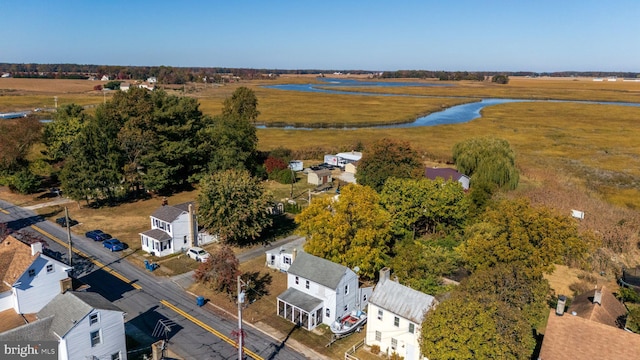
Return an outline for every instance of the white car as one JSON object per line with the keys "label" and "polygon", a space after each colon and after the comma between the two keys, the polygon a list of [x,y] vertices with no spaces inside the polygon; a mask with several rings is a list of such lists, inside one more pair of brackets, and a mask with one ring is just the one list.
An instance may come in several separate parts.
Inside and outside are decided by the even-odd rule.
{"label": "white car", "polygon": [[191,258],[196,260],[197,261],[204,262],[211,256],[208,252],[203,249],[199,247],[192,247],[187,250],[187,255]]}

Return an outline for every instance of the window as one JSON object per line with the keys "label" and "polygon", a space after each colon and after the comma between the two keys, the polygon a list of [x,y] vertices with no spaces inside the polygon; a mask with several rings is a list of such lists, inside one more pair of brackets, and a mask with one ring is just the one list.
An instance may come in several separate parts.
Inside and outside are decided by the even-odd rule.
{"label": "window", "polygon": [[413,323],[409,323],[409,332],[413,334],[415,331],[415,325]]}
{"label": "window", "polygon": [[377,341],[381,341],[381,332],[379,331],[375,331],[375,340]]}
{"label": "window", "polygon": [[98,313],[93,313],[95,314],[91,314],[89,318],[90,324],[91,325],[95,324],[99,322],[99,317]]}
{"label": "window", "polygon": [[290,265],[291,263],[291,258],[286,256],[284,257],[283,258],[283,263],[286,264]]}
{"label": "window", "polygon": [[365,294],[363,294],[363,302],[366,302],[367,300],[367,295]]}
{"label": "window", "polygon": [[345,304],[344,309],[345,312],[349,311],[348,310],[348,305]]}
{"label": "window", "polygon": [[377,316],[378,320],[382,320],[383,318],[383,310],[381,309],[378,310],[378,314]]}
{"label": "window", "polygon": [[183,239],[184,240],[184,244],[187,244],[187,236],[185,235]]}
{"label": "window", "polygon": [[111,360],[121,360],[120,352],[118,352],[111,355]]}
{"label": "window", "polygon": [[171,228],[170,224],[167,224],[167,232],[171,232]]}
{"label": "window", "polygon": [[326,308],[326,314],[325,314],[327,318],[330,318],[330,309],[328,308]]}
{"label": "window", "polygon": [[397,348],[397,339],[393,338],[391,340],[391,348],[394,350],[398,349]]}
{"label": "window", "polygon": [[47,264],[46,267],[46,272],[49,273],[55,272],[54,271],[54,265],[52,264]]}
{"label": "window", "polygon": [[395,327],[399,327],[399,317],[395,316],[397,317],[394,317],[394,325]]}
{"label": "window", "polygon": [[100,330],[98,330],[90,333],[91,342],[91,346],[94,347],[100,344],[101,342],[101,337]]}
{"label": "window", "polygon": [[296,276],[295,279],[295,284],[298,285],[299,283],[299,277]]}
{"label": "window", "polygon": [[349,285],[347,285],[349,284],[345,285],[344,292],[344,293],[346,296],[349,292]]}
{"label": "window", "polygon": [[30,277],[34,277],[36,274],[36,273],[35,269],[30,269],[28,270],[28,274]]}
{"label": "window", "polygon": [[306,280],[305,287],[307,289],[311,288],[310,287],[310,281],[308,280]]}

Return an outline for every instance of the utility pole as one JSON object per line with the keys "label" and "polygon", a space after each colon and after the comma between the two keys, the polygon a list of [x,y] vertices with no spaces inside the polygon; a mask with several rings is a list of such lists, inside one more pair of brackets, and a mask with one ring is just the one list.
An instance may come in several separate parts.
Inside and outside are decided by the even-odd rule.
{"label": "utility pole", "polygon": [[242,327],[242,305],[244,302],[245,293],[242,290],[242,286],[246,284],[242,281],[240,276],[237,276],[237,287],[238,319],[238,359],[241,360],[243,359],[243,345],[244,347],[243,337],[244,335]]}
{"label": "utility pole", "polygon": [[67,232],[69,257],[69,266],[72,266],[72,259],[73,255],[72,248],[72,243],[70,229],[70,220],[69,216],[68,207],[65,206],[65,223],[67,228]]}

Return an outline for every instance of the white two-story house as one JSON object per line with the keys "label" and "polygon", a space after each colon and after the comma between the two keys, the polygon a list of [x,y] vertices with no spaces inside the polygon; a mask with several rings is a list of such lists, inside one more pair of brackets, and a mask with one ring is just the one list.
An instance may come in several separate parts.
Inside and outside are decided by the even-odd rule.
{"label": "white two-story house", "polygon": [[57,352],[59,360],[75,360],[98,359],[127,360],[124,320],[124,312],[98,293],[68,291],[59,294],[37,313],[37,320],[0,334],[0,341],[28,341],[32,340],[57,342]]}
{"label": "white two-story house", "polygon": [[277,315],[298,324],[305,329],[310,330],[323,323],[328,325],[354,310],[365,309],[368,293],[360,290],[357,273],[344,266],[303,252],[297,252],[296,256],[288,270],[287,279],[288,289],[277,297]]}
{"label": "white two-story house", "polygon": [[12,236],[7,236],[0,244],[0,312],[12,308],[18,314],[28,314],[38,312],[61,291],[61,281],[69,278],[68,272],[73,268],[43,254],[42,243],[38,242],[28,245],[16,239]]}
{"label": "white two-story house", "polygon": [[140,233],[142,246],[142,250],[160,257],[180,252],[187,248],[195,246],[196,238],[198,231],[197,221],[193,201],[172,206],[170,205],[163,205],[151,214],[150,218],[151,226],[151,230]]}
{"label": "white two-story house", "polygon": [[424,318],[424,314],[437,305],[437,300],[433,297],[400,284],[390,279],[390,271],[387,267],[380,271],[380,278],[368,303],[368,315],[365,342],[368,346],[378,345],[382,351],[390,355],[395,352],[406,360],[427,359],[421,355],[419,343],[421,325]]}

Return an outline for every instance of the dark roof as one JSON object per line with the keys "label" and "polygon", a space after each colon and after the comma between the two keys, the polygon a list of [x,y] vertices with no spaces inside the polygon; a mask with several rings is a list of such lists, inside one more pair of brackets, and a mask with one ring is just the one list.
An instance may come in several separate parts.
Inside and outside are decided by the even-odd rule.
{"label": "dark roof", "polygon": [[299,252],[289,269],[288,273],[304,278],[317,283],[331,289],[336,289],[344,275],[351,270],[345,266],[341,265],[319,257],[314,256],[304,252]]}
{"label": "dark roof", "polygon": [[162,206],[153,212],[151,215],[153,217],[161,220],[170,223],[177,219],[180,215],[184,213],[188,213],[189,204],[193,205],[195,202],[187,202],[181,204],[170,206],[172,205],[168,205]]}
{"label": "dark roof", "polygon": [[169,234],[164,231],[160,229],[150,229],[140,234],[145,235],[153,239],[160,241],[164,241],[171,240],[172,238]]}
{"label": "dark roof", "polygon": [[311,171],[314,173],[319,177],[325,176],[329,176],[333,174],[332,173],[330,170],[324,169],[319,170]]}
{"label": "dark roof", "polygon": [[450,168],[431,168],[427,167],[425,171],[425,176],[430,179],[434,180],[439,177],[447,180],[451,179],[457,181],[462,177],[466,175],[460,173],[454,169]]}
{"label": "dark roof", "polygon": [[601,290],[601,304],[594,303],[595,289],[577,296],[573,300],[567,310],[570,313],[575,312],[577,316],[607,325],[624,328],[624,318],[627,314],[627,310],[625,306],[616,299],[613,294],[607,291],[603,288]]}
{"label": "dark roof", "polygon": [[114,305],[109,301],[98,293],[86,292],[78,292],[69,291],[59,294],[38,313],[39,318],[54,316],[51,326],[51,330],[60,337],[64,337],[75,325],[95,309],[115,311],[123,312],[120,308]]}
{"label": "dark roof", "polygon": [[369,303],[373,304],[379,307],[411,321],[417,324],[421,324],[424,316],[425,312],[437,304],[437,302],[433,296],[415,290],[391,280],[383,280],[377,284],[370,298]]}
{"label": "dark roof", "polygon": [[540,353],[538,360],[559,360],[594,359],[638,360],[640,346],[640,335],[594,321],[588,320],[579,316],[574,316],[566,312],[561,316],[556,315],[552,308],[549,316]]}
{"label": "dark roof", "polygon": [[53,315],[49,316],[4,332],[0,334],[0,342],[11,341],[28,341],[32,340],[45,341],[53,341],[58,340],[51,330],[54,317]]}
{"label": "dark roof", "polygon": [[307,312],[311,312],[317,308],[318,306],[322,304],[322,300],[307,294],[294,288],[289,288],[284,292],[277,298],[287,303],[295,306]]}

